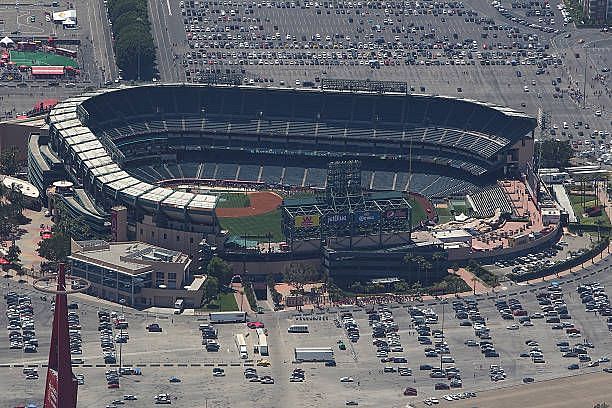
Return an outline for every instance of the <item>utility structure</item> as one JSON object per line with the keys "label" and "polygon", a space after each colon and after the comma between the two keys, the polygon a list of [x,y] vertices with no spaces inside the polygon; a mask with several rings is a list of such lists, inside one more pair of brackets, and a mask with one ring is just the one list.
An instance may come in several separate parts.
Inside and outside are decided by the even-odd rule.
{"label": "utility structure", "polygon": [[[71,293],[83,292],[90,286],[89,282],[78,277],[69,277],[72,283],[70,288],[66,287],[65,265],[61,262],[56,276],[47,276],[34,281],[34,288],[42,292],[55,294],[55,306],[45,389],[44,408],[77,408],[77,396],[78,382],[72,371],[68,323],[67,295]],[[56,281],[56,288],[51,287],[53,279]]]}

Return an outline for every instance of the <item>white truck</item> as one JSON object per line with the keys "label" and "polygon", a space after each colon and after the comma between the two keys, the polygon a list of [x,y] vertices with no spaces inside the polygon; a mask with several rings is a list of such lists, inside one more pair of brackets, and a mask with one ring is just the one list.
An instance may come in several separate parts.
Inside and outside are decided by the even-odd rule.
{"label": "white truck", "polygon": [[176,300],[174,306],[174,314],[180,314],[183,312],[184,308],[184,299],[180,298]]}
{"label": "white truck", "polygon": [[263,328],[258,328],[256,329],[257,339],[258,343],[256,347],[260,355],[264,356],[268,356],[269,354],[269,350],[267,342],[267,336]]}
{"label": "white truck", "polygon": [[247,346],[245,338],[243,334],[236,334],[235,336],[235,340],[238,351],[241,359],[247,359],[248,355]]}
{"label": "white truck", "polygon": [[213,312],[209,313],[209,319],[210,323],[229,323],[246,322],[247,316],[246,312],[242,311],[240,312]]}
{"label": "white truck", "polygon": [[295,348],[295,360],[298,362],[322,362],[334,360],[334,355],[333,351],[331,347],[309,347],[307,348]]}

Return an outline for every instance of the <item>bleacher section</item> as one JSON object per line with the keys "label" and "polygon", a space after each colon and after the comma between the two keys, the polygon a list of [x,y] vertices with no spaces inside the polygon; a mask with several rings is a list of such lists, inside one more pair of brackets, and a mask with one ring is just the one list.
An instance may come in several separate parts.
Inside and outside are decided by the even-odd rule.
{"label": "bleacher section", "polygon": [[[159,129],[181,130],[196,129],[212,132],[255,133],[274,135],[311,135],[329,137],[397,139],[410,140],[461,149],[489,159],[502,148],[526,134],[533,128],[534,120],[514,111],[489,105],[451,98],[416,95],[377,95],[356,93],[350,94],[331,91],[311,93],[306,91],[211,87],[142,87],[104,93],[84,102],[83,106],[93,120],[89,126],[101,130],[115,127],[124,135]],[[147,96],[145,103],[140,98]]]}
{"label": "bleacher section", "polygon": [[482,189],[467,196],[467,199],[475,213],[482,217],[489,217],[494,215],[496,209],[500,209],[502,213],[513,214],[513,209],[512,204],[504,189],[497,185],[493,185]]}
{"label": "bleacher section", "polygon": [[[512,110],[478,102],[437,96],[241,87],[161,85],[100,91],[97,95],[84,100],[78,109],[85,123],[114,157],[118,157],[118,164],[142,180],[152,181],[175,178],[190,178],[259,181],[271,184],[324,187],[326,162],[343,157],[362,160],[362,184],[366,189],[403,191],[407,188],[431,197],[455,196],[470,192],[487,202],[483,191],[476,192],[503,170],[507,155],[501,154],[534,129],[536,123],[534,119]],[[481,210],[488,211],[484,203]]]}

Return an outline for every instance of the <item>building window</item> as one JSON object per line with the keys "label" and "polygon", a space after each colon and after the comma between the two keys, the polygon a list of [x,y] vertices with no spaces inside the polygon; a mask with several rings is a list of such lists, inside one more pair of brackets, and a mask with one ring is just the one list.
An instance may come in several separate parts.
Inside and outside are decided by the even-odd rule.
{"label": "building window", "polygon": [[166,240],[167,239],[167,235],[165,232],[163,235],[163,239]]}
{"label": "building window", "polygon": [[176,280],[176,273],[168,273],[168,279],[171,280]]}
{"label": "building window", "polygon": [[164,273],[162,272],[156,272],[156,280],[159,281],[161,280],[162,282],[164,279]]}

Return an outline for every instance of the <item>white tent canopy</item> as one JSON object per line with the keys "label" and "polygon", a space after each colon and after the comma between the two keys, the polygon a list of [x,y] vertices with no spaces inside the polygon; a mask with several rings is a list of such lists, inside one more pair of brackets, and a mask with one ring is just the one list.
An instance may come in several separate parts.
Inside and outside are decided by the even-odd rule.
{"label": "white tent canopy", "polygon": [[10,44],[14,44],[14,41],[8,37],[6,35],[1,41],[0,39],[0,43],[6,46],[8,46]]}
{"label": "white tent canopy", "polygon": [[455,221],[457,221],[461,222],[466,221],[469,217],[467,216],[463,213],[460,214],[455,216]]}
{"label": "white tent canopy", "polygon": [[63,22],[67,20],[71,20],[75,21],[76,19],[76,10],[65,10],[67,11],[55,12],[53,14],[53,21],[56,23]]}
{"label": "white tent canopy", "polygon": [[69,18],[65,20],[61,23],[65,26],[74,26],[76,24],[75,21]]}

